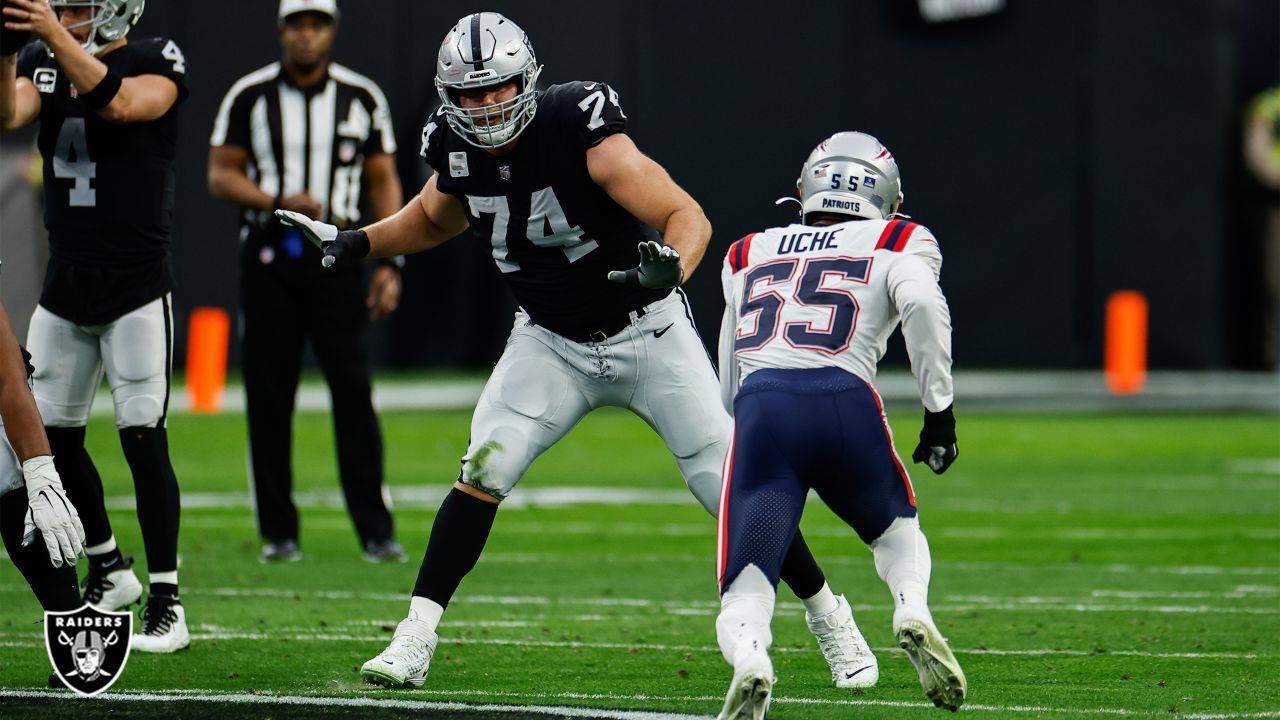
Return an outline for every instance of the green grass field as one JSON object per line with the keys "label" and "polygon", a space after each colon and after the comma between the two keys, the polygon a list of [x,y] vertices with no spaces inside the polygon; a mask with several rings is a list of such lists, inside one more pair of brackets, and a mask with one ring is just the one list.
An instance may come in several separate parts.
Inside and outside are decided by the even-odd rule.
{"label": "green grass field", "polygon": [[[439,498],[452,480],[468,435],[468,412],[384,413],[389,480],[397,494],[397,534],[413,558],[406,565],[365,564],[339,498],[327,415],[299,415],[295,453],[303,520],[302,563],[263,567],[247,495],[243,417],[173,417],[169,435],[184,496],[180,578],[194,640],[190,649],[168,658],[135,654],[109,695],[153,692],[127,699],[76,701],[76,717],[514,717],[498,708],[470,712],[451,704],[549,706],[661,711],[651,717],[715,714],[730,676],[715,644],[714,525],[686,492],[661,442],[640,421],[622,412],[597,412],[536,464],[499,517],[484,557],[448,611],[426,688],[387,692],[360,683],[356,667],[383,647],[402,616]],[[946,476],[912,472],[934,559],[932,609],[968,674],[971,692],[964,712],[987,717],[1280,717],[1280,417],[1253,415],[967,414],[960,413],[961,458]],[[867,551],[824,507],[811,502],[802,525],[835,590],[846,594],[882,665],[879,687],[859,693],[834,689],[793,594],[780,592],[773,656],[779,678],[771,719],[941,717],[924,698],[906,656],[893,647],[890,600]],[[37,693],[49,673],[36,602],[7,561],[0,568],[0,718],[64,712],[66,705]],[[145,565],[135,518],[123,501],[133,493],[111,424],[96,420],[90,430],[91,450],[104,476],[119,543]],[[268,705],[269,696],[359,698],[376,704]],[[905,407],[889,410],[908,454],[919,412]],[[579,487],[601,502],[631,495],[632,503],[582,502]]]}

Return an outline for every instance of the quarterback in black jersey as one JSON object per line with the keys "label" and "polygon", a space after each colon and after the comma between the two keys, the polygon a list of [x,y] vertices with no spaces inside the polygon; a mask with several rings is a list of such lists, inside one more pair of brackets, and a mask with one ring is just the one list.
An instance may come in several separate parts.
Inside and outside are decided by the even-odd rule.
{"label": "quarterback in black jersey", "polygon": [[178,106],[187,95],[186,60],[177,44],[162,37],[131,42],[126,36],[141,16],[145,0],[6,0],[4,19],[7,30],[28,32],[37,40],[18,55],[0,58],[0,124],[7,131],[39,121],[38,146],[44,160],[45,220],[50,239],[50,257],[42,295],[30,325],[28,345],[35,357],[34,393],[63,483],[82,516],[90,565],[83,599],[105,610],[117,610],[139,601],[143,587],[116,545],[104,506],[101,480],[85,449],[83,440],[92,402],[104,372],[111,388],[122,448],[133,475],[151,590],[131,649],[146,652],[172,652],[189,644],[184,610],[178,599],[177,562],[179,490],[170,459],[165,428],[169,397],[173,330],[170,294],[175,284],[169,247],[174,206]]}
{"label": "quarterback in black jersey", "polygon": [[[699,265],[712,230],[700,206],[625,135],[626,120],[616,90],[600,82],[575,82],[538,89],[540,70],[527,35],[503,15],[485,12],[464,16],[446,36],[438,57],[435,81],[442,104],[423,130],[422,155],[435,172],[417,198],[395,215],[362,230],[342,231],[287,211],[277,212],[285,222],[298,226],[325,250],[326,266],[369,256],[388,256],[428,250],[467,230],[490,245],[494,262],[520,304],[510,339],[477,404],[460,476],[437,514],[406,619],[400,623],[389,647],[360,669],[365,680],[389,686],[422,685],[438,639],[436,631],[446,605],[481,554],[498,507],[534,460],[563,437],[588,411],[605,406],[626,407],[652,426],[672,452],[691,491],[711,514],[719,512],[722,466],[731,436],[731,421],[718,400],[718,378],[696,330],[680,284]],[[801,597],[840,606],[802,540],[797,539],[782,574]],[[852,616],[835,631],[851,641]]]}

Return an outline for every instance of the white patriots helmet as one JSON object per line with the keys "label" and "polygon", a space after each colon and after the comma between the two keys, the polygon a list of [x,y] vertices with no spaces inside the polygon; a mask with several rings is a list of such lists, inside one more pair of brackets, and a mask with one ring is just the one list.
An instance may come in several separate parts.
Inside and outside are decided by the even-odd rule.
{"label": "white patriots helmet", "polygon": [[92,29],[87,39],[82,45],[92,56],[111,43],[126,36],[138,22],[144,10],[146,0],[49,0],[49,4],[56,12],[63,9],[90,7],[93,11],[90,20],[70,27],[74,28],[90,24]]}
{"label": "white patriots helmet", "polygon": [[813,150],[803,165],[797,184],[803,218],[819,211],[885,221],[895,216],[903,200],[899,170],[891,153],[873,136],[859,132],[840,132],[826,139]]}
{"label": "white patriots helmet", "polygon": [[[495,12],[479,12],[462,17],[445,38],[438,54],[435,82],[448,124],[467,142],[480,148],[498,148],[514,140],[530,123],[537,109],[536,83],[541,71],[527,34],[511,20]],[[458,100],[460,91],[500,85],[514,79],[518,82],[516,96],[503,102],[474,108],[462,108]]]}

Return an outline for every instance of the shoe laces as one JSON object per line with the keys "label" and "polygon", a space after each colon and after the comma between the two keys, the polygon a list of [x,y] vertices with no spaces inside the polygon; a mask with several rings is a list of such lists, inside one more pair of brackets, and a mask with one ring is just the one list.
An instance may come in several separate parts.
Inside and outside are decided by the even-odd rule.
{"label": "shoe laces", "polygon": [[421,632],[419,628],[405,624],[411,622],[418,623],[422,621],[413,621],[406,619],[399,624],[388,647],[383,654],[392,654],[401,655],[408,654],[421,655],[428,644],[426,633]]}
{"label": "shoe laces", "polygon": [[107,574],[113,569],[95,568],[91,564],[89,571],[82,584],[84,600],[92,605],[101,601],[106,591],[114,588],[114,583],[107,578]]}
{"label": "shoe laces", "polygon": [[95,604],[100,602],[107,587],[113,584],[105,578],[105,574],[100,574],[91,568],[88,574],[82,583],[83,593],[83,599],[90,604]]}
{"label": "shoe laces", "polygon": [[856,640],[851,623],[835,621],[834,614],[821,618],[823,629],[814,634],[824,655],[830,659],[842,662],[850,662],[858,659],[867,653]]}
{"label": "shoe laces", "polygon": [[142,613],[143,627],[142,634],[152,636],[159,636],[167,633],[177,621],[177,615],[173,608],[177,604],[176,600],[160,596],[150,596]]}

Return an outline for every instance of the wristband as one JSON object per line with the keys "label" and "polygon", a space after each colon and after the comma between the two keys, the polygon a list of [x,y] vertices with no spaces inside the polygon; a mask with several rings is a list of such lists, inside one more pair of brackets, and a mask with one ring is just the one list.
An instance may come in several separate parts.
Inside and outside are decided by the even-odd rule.
{"label": "wristband", "polygon": [[99,110],[108,106],[118,93],[122,84],[122,78],[112,70],[108,69],[107,73],[93,89],[79,95],[80,100],[91,109]]}
{"label": "wristband", "polygon": [[349,245],[350,249],[350,257],[354,259],[362,259],[368,257],[371,251],[371,244],[367,234],[364,230],[357,230],[355,231],[347,231],[351,240]]}

